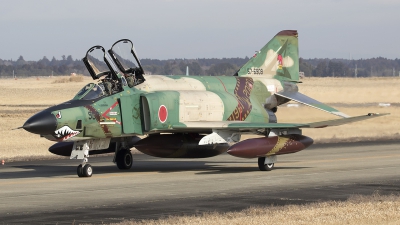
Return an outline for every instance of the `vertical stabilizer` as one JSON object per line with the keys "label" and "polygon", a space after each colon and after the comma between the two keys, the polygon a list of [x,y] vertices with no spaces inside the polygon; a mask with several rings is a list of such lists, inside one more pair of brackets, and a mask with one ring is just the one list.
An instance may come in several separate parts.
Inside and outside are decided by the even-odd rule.
{"label": "vertical stabilizer", "polygon": [[297,82],[299,81],[299,67],[298,44],[298,34],[296,30],[283,30],[276,35],[259,51],[238,71],[236,75],[241,76],[264,76],[270,78],[277,78],[275,79]]}

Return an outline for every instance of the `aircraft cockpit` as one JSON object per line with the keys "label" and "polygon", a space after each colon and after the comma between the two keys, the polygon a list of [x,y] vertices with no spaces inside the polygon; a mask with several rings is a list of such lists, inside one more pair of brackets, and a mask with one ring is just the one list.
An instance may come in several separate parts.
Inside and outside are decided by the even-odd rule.
{"label": "aircraft cockpit", "polygon": [[87,51],[86,56],[82,59],[91,76],[95,80],[99,80],[99,83],[103,88],[105,95],[111,95],[124,90],[124,86],[128,86],[131,88],[145,81],[144,76],[144,71],[134,49],[133,44],[129,39],[123,39],[116,42],[112,45],[111,49],[106,52],[102,46],[94,46]]}
{"label": "aircraft cockpit", "polygon": [[76,96],[72,99],[77,100],[89,100],[96,99],[105,95],[104,88],[103,84],[100,84],[90,83],[86,85],[75,95]]}
{"label": "aircraft cockpit", "polygon": [[93,79],[94,80],[99,80],[99,84],[100,84],[104,87],[104,91],[105,95],[111,95],[119,92],[123,90],[123,85],[126,84],[126,80],[120,78],[119,72],[117,67],[112,65],[112,60],[106,58],[110,58],[102,46],[94,46],[87,51],[86,56],[82,59],[85,65]]}
{"label": "aircraft cockpit", "polygon": [[144,71],[141,64],[139,59],[136,54],[133,44],[129,39],[121,39],[113,44],[111,48],[108,52],[113,61],[118,68],[124,75],[130,87],[135,86],[145,81],[144,75]]}

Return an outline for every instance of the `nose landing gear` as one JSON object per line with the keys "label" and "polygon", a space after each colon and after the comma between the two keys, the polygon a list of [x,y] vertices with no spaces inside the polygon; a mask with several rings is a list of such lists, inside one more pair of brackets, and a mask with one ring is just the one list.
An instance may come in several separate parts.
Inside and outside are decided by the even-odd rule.
{"label": "nose landing gear", "polygon": [[[93,173],[93,170],[91,165],[86,162],[88,162],[89,152],[89,147],[87,143],[85,143],[80,151],[75,151],[75,154],[74,158],[78,158],[76,159],[82,158],[82,164],[80,164],[76,170],[76,172],[78,175],[78,177],[91,177]],[[72,157],[72,153],[71,154],[71,159]]]}
{"label": "nose landing gear", "polygon": [[80,164],[77,168],[77,175],[80,177],[91,177],[93,173],[93,170],[90,164],[87,164],[89,155],[89,147],[87,143],[84,143],[80,148],[78,144],[78,147],[76,142],[74,145],[73,152],[72,150],[70,159],[82,159],[82,164]]}

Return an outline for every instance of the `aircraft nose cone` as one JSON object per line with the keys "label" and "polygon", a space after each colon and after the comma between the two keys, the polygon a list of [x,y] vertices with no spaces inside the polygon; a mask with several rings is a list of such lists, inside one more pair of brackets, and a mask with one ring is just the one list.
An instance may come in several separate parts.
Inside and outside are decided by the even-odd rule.
{"label": "aircraft nose cone", "polygon": [[23,128],[27,131],[32,133],[44,135],[47,134],[52,134],[55,130],[57,126],[57,122],[55,116],[50,113],[52,112],[44,110],[34,115],[27,120],[22,127]]}

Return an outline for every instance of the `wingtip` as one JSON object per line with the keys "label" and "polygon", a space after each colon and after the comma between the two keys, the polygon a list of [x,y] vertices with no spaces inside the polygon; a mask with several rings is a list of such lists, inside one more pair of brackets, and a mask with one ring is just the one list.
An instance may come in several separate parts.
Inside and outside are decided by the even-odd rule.
{"label": "wingtip", "polygon": [[390,115],[390,113],[368,113],[367,116],[381,116]]}

